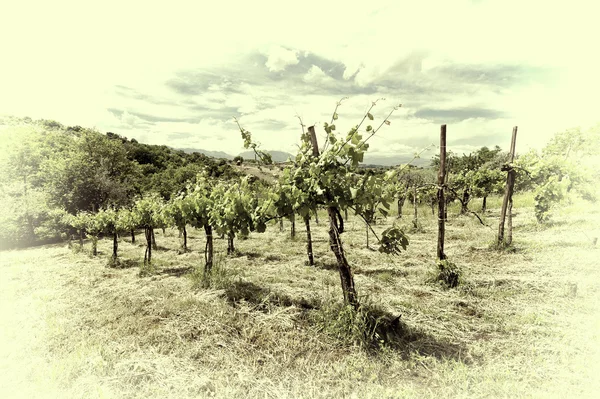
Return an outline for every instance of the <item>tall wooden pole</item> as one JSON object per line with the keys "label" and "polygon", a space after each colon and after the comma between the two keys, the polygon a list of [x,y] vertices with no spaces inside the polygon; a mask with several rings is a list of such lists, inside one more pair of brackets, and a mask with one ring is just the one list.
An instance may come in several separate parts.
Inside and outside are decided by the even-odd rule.
{"label": "tall wooden pole", "polygon": [[[505,190],[505,194],[502,205],[500,217],[500,221],[498,233],[498,241],[497,239],[498,246],[506,246],[512,244],[512,195],[513,195],[516,173],[511,165],[514,161],[516,144],[516,139],[518,127],[516,126],[513,128],[509,156],[509,165],[503,170],[507,170],[507,181]],[[508,211],[508,224],[509,230],[505,240],[505,223],[507,215],[507,209]]]}
{"label": "tall wooden pole", "polygon": [[440,163],[438,175],[438,191],[437,195],[438,205],[438,234],[437,253],[437,257],[440,261],[446,259],[446,256],[444,252],[445,228],[445,205],[446,205],[444,193],[444,186],[446,182],[445,178],[446,170],[446,125],[441,125],[440,138]]}

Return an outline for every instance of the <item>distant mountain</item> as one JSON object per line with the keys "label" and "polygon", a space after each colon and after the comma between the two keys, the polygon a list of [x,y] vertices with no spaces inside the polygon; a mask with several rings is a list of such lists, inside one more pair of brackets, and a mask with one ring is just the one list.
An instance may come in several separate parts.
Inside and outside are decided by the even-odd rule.
{"label": "distant mountain", "polygon": [[[382,156],[366,153],[363,165],[376,166],[393,166],[406,163],[412,160],[412,156]],[[189,148],[177,148],[187,153],[198,152],[214,158],[222,158],[231,160],[235,157],[222,151],[209,151],[201,149]],[[286,162],[289,157],[293,159],[293,155],[287,152],[279,151],[266,151],[271,154],[271,155],[274,162]],[[429,157],[425,157],[412,161],[412,164],[416,166],[425,166],[429,165],[431,161]],[[245,151],[240,154],[244,159],[251,160],[255,158],[255,155],[253,151]]]}
{"label": "distant mountain", "polygon": [[376,166],[393,166],[407,163],[411,162],[411,164],[417,166],[425,166],[429,165],[431,161],[429,157],[422,158],[416,159],[412,161],[412,156],[379,156],[366,153],[364,159],[364,164]]}
{"label": "distant mountain", "polygon": [[209,157],[218,158],[222,158],[230,160],[234,158],[234,156],[233,156],[221,151],[209,151],[201,149],[189,148],[177,148],[177,150],[179,150],[183,151],[187,153],[193,153],[195,152],[203,154]]}
{"label": "distant mountain", "polygon": [[[288,160],[288,158],[293,158],[295,157],[291,154],[286,152],[278,151],[265,151],[268,152],[271,156],[273,161],[276,162],[284,162]],[[245,159],[254,159],[255,155],[253,151],[246,151],[239,154],[239,155],[243,157]]]}

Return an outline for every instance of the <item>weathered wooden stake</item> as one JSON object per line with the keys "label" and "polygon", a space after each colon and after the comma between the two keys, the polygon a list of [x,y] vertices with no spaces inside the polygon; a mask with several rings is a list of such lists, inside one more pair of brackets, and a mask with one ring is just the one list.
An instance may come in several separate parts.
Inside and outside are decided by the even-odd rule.
{"label": "weathered wooden stake", "polygon": [[118,235],[116,229],[113,232],[113,254],[112,256],[113,260],[117,259],[118,243]]}
{"label": "weathered wooden stake", "polygon": [[292,213],[291,220],[291,238],[295,238],[296,234],[295,223],[296,217],[295,213]]}
{"label": "weathered wooden stake", "polygon": [[418,210],[417,193],[417,189],[416,185],[414,186],[413,187],[413,204],[414,212],[413,221],[413,225],[415,229],[418,229]]}
{"label": "weathered wooden stake", "polygon": [[213,256],[214,252],[213,241],[213,237],[212,226],[208,225],[204,226],[206,238],[205,253],[205,267],[204,272],[205,276],[211,273],[213,265]]}
{"label": "weathered wooden stake", "polygon": [[[512,207],[513,203],[512,198],[516,176],[516,172],[510,164],[514,162],[517,132],[518,126],[513,127],[509,157],[509,164],[506,168],[507,172],[507,180],[504,197],[501,210],[497,244],[499,247],[511,245],[512,241]],[[508,210],[508,231],[505,240],[505,223],[507,215]]]}
{"label": "weathered wooden stake", "polygon": [[310,226],[310,216],[306,215],[304,218],[307,236],[307,250],[308,262],[310,266],[314,266],[314,260],[312,242],[312,236]]}
{"label": "weathered wooden stake", "polygon": [[444,252],[445,228],[445,218],[446,214],[445,209],[446,203],[444,195],[444,186],[446,182],[446,125],[441,125],[440,138],[440,165],[438,175],[438,191],[437,195],[438,207],[438,234],[437,253],[437,257],[440,261],[446,259],[446,256]]}

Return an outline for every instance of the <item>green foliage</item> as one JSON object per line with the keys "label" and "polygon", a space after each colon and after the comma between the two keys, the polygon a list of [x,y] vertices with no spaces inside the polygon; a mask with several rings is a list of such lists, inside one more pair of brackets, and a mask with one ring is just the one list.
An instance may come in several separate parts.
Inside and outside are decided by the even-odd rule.
{"label": "green foliage", "polygon": [[460,268],[454,263],[446,259],[444,260],[438,260],[436,264],[436,271],[432,278],[433,281],[437,281],[441,285],[446,288],[454,288],[462,283],[462,272]]}
{"label": "green foliage", "polygon": [[238,155],[239,156],[237,156],[233,158],[233,162],[237,164],[238,165],[242,165],[244,161],[244,159],[243,157]]}
{"label": "green foliage", "polygon": [[533,150],[519,158],[515,164],[516,169],[519,173],[518,178],[520,180],[518,188],[522,190],[526,188],[534,189],[535,201],[535,214],[538,222],[542,223],[550,220],[553,208],[564,201],[570,193],[574,193],[587,200],[596,201],[594,193],[591,173],[580,163],[575,163],[558,155],[540,155]]}
{"label": "green foliage", "polygon": [[266,228],[266,211],[272,206],[272,200],[266,195],[262,195],[253,187],[248,176],[237,181],[219,182],[211,192],[212,206],[209,211],[209,217],[210,225],[213,226],[218,234],[224,234],[234,237],[237,233],[246,236],[252,231],[264,232]]}
{"label": "green foliage", "polygon": [[38,227],[36,227],[34,231],[36,236],[41,239],[56,239],[54,238],[66,239],[68,235],[70,227],[70,215],[64,210],[59,208],[49,209],[48,211]]}
{"label": "green foliage", "polygon": [[112,206],[123,207],[131,204],[134,198],[152,191],[157,192],[166,200],[185,191],[188,184],[194,184],[197,174],[205,169],[210,177],[228,178],[238,176],[238,172],[224,161],[215,161],[199,153],[188,154],[163,146],[146,145],[111,132],[103,135],[96,131],[78,126],[66,127],[57,122],[44,120],[34,121],[28,118],[3,118],[0,122],[3,143],[6,151],[0,152],[0,199],[5,206],[0,212],[0,221],[4,227],[0,237],[3,246],[27,245],[60,236],[60,227],[54,209],[63,209],[73,215],[81,211],[95,212],[99,209]]}
{"label": "green foliage", "polygon": [[600,124],[584,131],[579,127],[566,130],[566,131],[557,133],[543,150],[543,156],[558,156],[564,159],[578,159],[584,156],[600,155]]}
{"label": "green foliage", "polygon": [[[297,214],[304,217],[319,206],[341,209],[352,208],[368,222],[373,222],[378,211],[384,218],[388,214],[393,194],[389,187],[389,180],[395,178],[393,174],[383,176],[372,173],[361,173],[358,167],[369,147],[368,140],[387,122],[389,117],[399,107],[394,107],[377,129],[369,129],[370,134],[364,138],[361,128],[365,120],[374,118],[371,111],[378,101],[374,101],[359,124],[352,127],[345,135],[337,132],[335,124],[325,123],[323,128],[327,134],[327,142],[318,157],[314,156],[312,144],[307,133],[303,133],[301,145],[292,165],[285,168],[275,189],[270,192],[271,200],[263,210],[268,214],[272,212],[278,216]],[[240,127],[246,145],[256,149],[249,132]],[[337,120],[337,106],[332,120]]]}
{"label": "green foliage", "polygon": [[137,225],[142,228],[153,228],[162,224],[164,220],[163,208],[165,203],[160,196],[155,193],[150,193],[139,199],[135,202],[132,208],[133,215],[133,219],[137,221]]}
{"label": "green foliage", "polygon": [[210,212],[213,206],[213,202],[214,198],[211,194],[214,186],[214,180],[209,179],[208,175],[206,173],[198,175],[196,183],[192,188],[191,186],[186,196],[186,201],[185,205],[182,205],[182,210],[185,216],[195,228],[202,228],[210,225]]}
{"label": "green foliage", "polygon": [[383,218],[388,216],[393,195],[392,186],[387,180],[385,175],[377,174],[370,170],[362,174],[349,175],[354,181],[350,190],[352,206],[357,214],[361,216],[368,223],[375,223],[378,211]]}
{"label": "green foliage", "polygon": [[135,174],[135,165],[128,160],[124,149],[119,143],[110,140],[94,131],[84,130],[75,134],[71,134],[71,138],[61,151],[49,155],[42,163],[40,167],[41,179],[45,189],[49,194],[51,203],[61,207],[72,213],[84,210],[93,211],[110,204],[119,205],[125,204],[133,192],[130,181]]}
{"label": "green foliage", "polygon": [[241,127],[237,119],[234,118],[236,123],[237,123],[243,139],[244,143],[244,149],[252,149],[256,155],[260,160],[262,162],[266,164],[273,164],[272,159],[270,154],[258,149],[259,144],[252,141],[252,137],[250,132]]}
{"label": "green foliage", "polygon": [[122,231],[128,232],[137,228],[140,227],[140,222],[138,214],[131,209],[127,208],[120,208],[117,214],[116,222],[116,226],[117,231]]}
{"label": "green foliage", "polygon": [[394,226],[386,229],[381,235],[379,251],[380,252],[388,254],[399,255],[403,249],[405,251],[409,243],[408,238],[403,231]]}
{"label": "green foliage", "polygon": [[564,200],[570,182],[568,178],[561,179],[560,181],[558,176],[551,176],[547,182],[537,187],[534,198],[535,202],[534,211],[536,218],[539,223],[543,223],[549,221],[551,214],[551,209],[556,205],[560,203]]}
{"label": "green foliage", "polygon": [[[506,157],[501,151],[500,147],[497,146],[491,150],[487,147],[483,147],[473,153],[462,155],[460,158],[449,152],[446,161],[447,165],[448,183],[449,190],[448,194],[450,198],[455,198],[461,201],[463,212],[467,211],[468,205],[473,196],[486,197],[492,194],[501,192],[507,176],[501,170]],[[434,160],[433,164],[439,167],[439,155]]]}

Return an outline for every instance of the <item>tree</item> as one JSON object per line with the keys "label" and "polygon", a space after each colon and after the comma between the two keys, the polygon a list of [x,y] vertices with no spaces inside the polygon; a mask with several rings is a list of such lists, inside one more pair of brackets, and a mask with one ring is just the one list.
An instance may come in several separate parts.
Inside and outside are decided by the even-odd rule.
{"label": "tree", "polygon": [[[352,128],[344,137],[335,133],[336,127],[334,123],[338,118],[337,109],[342,104],[340,100],[333,113],[330,123],[324,123],[324,129],[327,135],[323,150],[319,151],[315,130],[312,126],[308,128],[307,137],[302,140],[299,150],[290,169],[290,176],[300,175],[302,179],[292,179],[289,183],[291,192],[303,186],[310,185],[318,196],[318,205],[326,207],[328,213],[330,225],[329,231],[330,247],[337,261],[344,299],[346,303],[357,309],[359,303],[351,267],[346,258],[340,234],[343,233],[343,220],[339,211],[353,204],[351,189],[357,172],[359,163],[363,161],[363,157],[369,146],[367,142],[384,124],[390,124],[389,118],[393,111],[382,121],[377,129],[368,124],[364,130],[360,130],[365,120],[373,120],[374,116],[370,112],[377,102],[373,102],[360,123]],[[398,229],[394,227],[384,231],[381,241],[380,251],[391,253],[399,250],[401,245],[404,249],[407,243],[404,234]],[[252,148],[256,151],[256,145],[252,142],[251,133],[240,127],[245,146]],[[363,131],[369,136],[363,138]],[[393,178],[394,172],[387,178]]]}
{"label": "tree", "polygon": [[366,229],[366,247],[369,248],[369,230],[371,225],[376,223],[377,211],[383,216],[387,218],[391,200],[393,195],[392,188],[381,174],[377,174],[370,169],[364,173],[355,175],[356,179],[351,190],[352,206],[357,214],[365,221]]}
{"label": "tree", "polygon": [[154,227],[161,223],[162,217],[162,210],[164,202],[162,200],[157,194],[149,194],[135,201],[132,211],[139,227],[144,228],[145,236],[147,245],[144,256],[144,264],[150,265],[152,260],[152,252],[153,246],[152,239]]}
{"label": "tree", "polygon": [[584,199],[591,201],[596,200],[593,188],[593,183],[590,172],[583,167],[580,163],[576,163],[564,158],[562,154],[551,155],[548,151],[545,155],[541,155],[533,150],[518,158],[516,164],[521,182],[517,188],[533,188],[535,203],[534,208],[536,218],[540,224],[550,220],[553,208],[567,198],[569,193],[575,193]]}
{"label": "tree", "polygon": [[86,234],[90,237],[92,246],[92,250],[91,251],[93,256],[97,256],[97,245],[100,235],[105,229],[102,219],[96,216],[98,215],[90,212],[84,211],[79,214],[83,222]]}
{"label": "tree", "polygon": [[194,209],[195,205],[192,199],[183,192],[176,197],[167,202],[163,210],[164,212],[163,217],[167,225],[175,225],[182,234],[183,238],[181,248],[185,253],[188,249],[187,244],[187,224],[190,223],[191,219],[194,215]]}
{"label": "tree", "polygon": [[[486,147],[482,147],[478,150],[469,154],[463,154],[460,158],[448,151],[447,158],[448,167],[446,172],[448,189],[461,204],[461,214],[465,214],[470,212],[468,206],[473,196],[481,196],[483,200],[482,208],[485,209],[488,195],[499,189],[502,181],[502,174],[500,169],[505,157],[501,153],[500,147],[496,146],[492,149]],[[431,163],[435,168],[439,167],[439,156],[436,155]]]}
{"label": "tree", "polygon": [[590,128],[590,129],[583,131],[580,127],[568,129],[563,132],[556,133],[543,150],[542,156],[551,156],[555,155],[564,159],[578,159],[582,157],[596,155],[600,155],[600,124]]}
{"label": "tree", "polygon": [[68,146],[63,152],[52,155],[44,161],[40,168],[44,172],[42,178],[44,185],[50,196],[51,203],[61,207],[74,214],[80,211],[89,211],[94,212],[104,206],[113,205],[120,206],[126,204],[133,192],[130,181],[135,174],[135,165],[128,160],[124,149],[119,142],[111,140],[94,131],[85,130],[72,135]]}
{"label": "tree", "polygon": [[119,213],[113,206],[108,208],[102,209],[96,214],[96,218],[101,228],[103,233],[108,234],[112,236],[113,242],[112,259],[114,263],[117,259],[118,255],[118,242],[119,220]]}
{"label": "tree", "polygon": [[247,176],[236,181],[220,182],[216,184],[211,193],[212,201],[212,206],[209,213],[210,224],[215,227],[217,233],[226,235],[228,239],[228,255],[232,255],[235,251],[234,240],[237,234],[247,235],[252,231],[264,232],[266,229],[266,223],[263,217],[263,207],[268,208],[271,202],[264,203],[265,198],[260,196],[251,188],[250,178]]}
{"label": "tree", "polygon": [[208,173],[205,172],[198,175],[195,185],[189,190],[186,198],[190,205],[183,208],[186,212],[192,226],[198,229],[203,228],[206,236],[205,257],[205,268],[204,272],[207,276],[212,270],[214,256],[213,235],[213,225],[211,224],[210,215],[213,204],[214,197],[212,195],[213,185],[212,180],[208,178]]}

